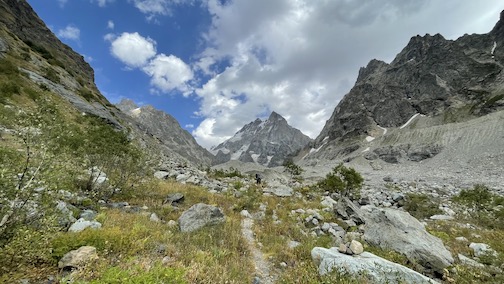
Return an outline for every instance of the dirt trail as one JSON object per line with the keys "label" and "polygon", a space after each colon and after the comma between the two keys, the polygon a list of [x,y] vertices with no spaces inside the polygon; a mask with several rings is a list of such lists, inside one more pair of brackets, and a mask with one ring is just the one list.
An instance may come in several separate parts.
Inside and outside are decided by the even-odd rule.
{"label": "dirt trail", "polygon": [[252,228],[254,223],[253,219],[245,215],[241,223],[242,229],[242,234],[248,244],[249,250],[251,251],[254,265],[256,272],[256,277],[253,283],[256,284],[270,284],[276,282],[276,276],[272,274],[272,268],[270,263],[265,259],[263,254],[259,248],[257,247],[256,242]]}

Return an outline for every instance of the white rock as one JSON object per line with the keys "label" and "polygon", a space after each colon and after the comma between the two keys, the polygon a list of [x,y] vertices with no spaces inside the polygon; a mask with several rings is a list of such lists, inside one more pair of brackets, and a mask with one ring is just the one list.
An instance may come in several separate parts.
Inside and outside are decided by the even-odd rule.
{"label": "white rock", "polygon": [[72,224],[68,230],[70,232],[79,232],[84,230],[87,228],[98,229],[102,227],[102,224],[96,221],[89,221],[82,218],[81,218]]}

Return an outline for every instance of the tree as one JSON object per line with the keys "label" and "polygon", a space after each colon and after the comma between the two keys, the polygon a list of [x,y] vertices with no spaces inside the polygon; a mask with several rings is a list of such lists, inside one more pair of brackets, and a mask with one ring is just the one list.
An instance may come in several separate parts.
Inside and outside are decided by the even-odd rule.
{"label": "tree", "polygon": [[317,184],[320,189],[328,191],[332,193],[338,193],[345,197],[360,198],[360,191],[364,180],[360,174],[354,169],[345,167],[343,164],[339,164],[331,172],[327,174],[325,179],[321,181]]}

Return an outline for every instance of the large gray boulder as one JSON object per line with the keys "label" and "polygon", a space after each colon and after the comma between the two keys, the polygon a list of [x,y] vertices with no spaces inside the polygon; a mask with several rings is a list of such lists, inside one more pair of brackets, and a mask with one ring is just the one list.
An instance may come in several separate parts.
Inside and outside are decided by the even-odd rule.
{"label": "large gray boulder", "polygon": [[79,219],[69,227],[68,232],[80,232],[88,228],[96,229],[100,229],[102,226],[102,224],[96,221],[90,221],[83,219],[85,218],[81,218]]}
{"label": "large gray boulder", "polygon": [[83,246],[76,250],[73,250],[64,255],[62,259],[58,263],[58,268],[66,270],[70,270],[83,267],[84,266],[98,257],[96,252],[96,248],[91,246]]}
{"label": "large gray boulder", "polygon": [[370,245],[377,246],[383,249],[393,250],[405,255],[409,259],[413,262],[419,263],[430,272],[442,273],[443,269],[451,265],[454,261],[452,255],[444,246],[440,239],[428,233],[419,221],[406,212],[392,209],[380,209],[373,207],[369,207],[370,210],[366,213],[366,226],[364,234],[364,238]]}
{"label": "large gray boulder", "polygon": [[202,203],[199,203],[194,205],[187,210],[182,213],[178,220],[179,225],[181,232],[191,232],[199,229],[205,226],[214,225],[225,222],[225,217],[223,213],[220,208]]}
{"label": "large gray boulder", "polygon": [[336,247],[329,249],[319,247],[315,247],[311,252],[312,259],[318,267],[319,274],[324,275],[332,271],[339,271],[348,273],[356,278],[366,278],[373,283],[439,283],[415,271],[401,265],[394,263],[368,252],[364,252],[359,255],[347,255],[339,252]]}

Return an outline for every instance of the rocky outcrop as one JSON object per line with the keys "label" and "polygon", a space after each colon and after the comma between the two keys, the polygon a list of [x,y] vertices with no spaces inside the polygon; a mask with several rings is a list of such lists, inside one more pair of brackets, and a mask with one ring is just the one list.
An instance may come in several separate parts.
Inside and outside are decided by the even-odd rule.
{"label": "rocky outcrop", "polygon": [[311,252],[312,259],[318,266],[319,274],[324,275],[332,271],[338,271],[349,274],[353,277],[360,280],[365,279],[371,281],[370,283],[439,283],[415,271],[401,265],[394,263],[368,252],[364,252],[358,255],[349,255],[338,252],[337,248],[328,249],[319,247],[315,247]]}
{"label": "rocky outcrop", "polygon": [[[0,25],[5,27],[9,31],[27,44],[43,48],[50,53],[51,57],[55,58],[65,65],[65,69],[70,70],[76,74],[82,76],[83,82],[88,82],[86,86],[96,91],[94,83],[94,72],[90,65],[85,61],[83,56],[75,52],[68,46],[61,42],[49,29],[33,10],[26,0],[4,0],[0,2]],[[50,55],[46,54],[47,58]]]}
{"label": "rocky outcrop", "polygon": [[146,134],[151,136],[157,140],[162,148],[166,148],[186,159],[196,166],[210,166],[212,163],[213,155],[199,145],[191,134],[182,128],[176,119],[170,115],[149,105],[139,107],[131,100],[124,99],[116,106],[122,111],[138,123],[138,127],[145,131]]}
{"label": "rocky outcrop", "polygon": [[81,268],[85,266],[94,260],[98,258],[97,252],[95,247],[89,246],[83,246],[76,250],[73,250],[64,255],[62,259],[58,263],[58,268],[65,270],[71,270]]}
{"label": "rocky outcrop", "polygon": [[224,163],[230,160],[238,160],[244,162],[251,162],[270,167],[281,166],[289,155],[295,154],[298,150],[307,145],[312,140],[300,131],[290,126],[284,118],[276,112],[272,112],[268,119],[265,121],[258,119],[246,125],[231,138],[211,149],[216,157],[216,163]]}
{"label": "rocky outcrop", "polygon": [[365,221],[366,225],[365,227],[364,238],[370,245],[377,246],[384,249],[391,249],[402,253],[412,261],[421,265],[430,272],[438,273],[442,275],[443,269],[451,265],[454,261],[452,255],[444,246],[441,240],[429,234],[421,223],[407,212],[391,209],[380,209],[371,207],[366,216]]}
{"label": "rocky outcrop", "polygon": [[[416,114],[438,118],[433,123],[439,125],[468,119],[504,109],[504,95],[501,89],[504,79],[503,65],[504,59],[504,15],[501,14],[501,19],[490,33],[479,35],[465,35],[454,41],[446,39],[439,34],[412,37],[408,44],[390,64],[377,60],[372,60],[365,68],[361,68],[355,85],[345,97],[341,100],[319,135],[311,145],[311,148],[321,150],[311,155],[316,158],[343,156],[338,151],[352,144],[360,145],[366,136],[374,137],[378,134],[384,135],[387,128],[398,128],[406,123]],[[422,149],[408,156],[410,160],[417,161],[430,157],[439,150],[434,144],[432,149]],[[417,141],[420,145],[425,142],[419,136]],[[391,162],[395,161],[396,157],[390,157]]]}
{"label": "rocky outcrop", "polygon": [[220,208],[202,203],[199,203],[194,205],[187,210],[182,213],[178,220],[179,225],[181,232],[190,232],[195,231],[203,227],[208,226],[215,225],[225,222],[225,217],[223,213]]}

